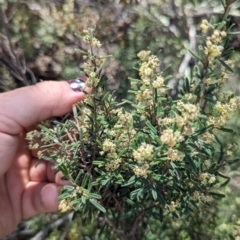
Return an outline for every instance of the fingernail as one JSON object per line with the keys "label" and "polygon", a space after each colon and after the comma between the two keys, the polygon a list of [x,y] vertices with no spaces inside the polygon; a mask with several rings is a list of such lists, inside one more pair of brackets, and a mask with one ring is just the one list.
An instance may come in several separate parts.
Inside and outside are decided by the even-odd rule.
{"label": "fingernail", "polygon": [[81,76],[80,78],[73,79],[68,81],[69,84],[71,89],[76,92],[84,92],[84,91],[86,88],[85,82],[89,79],[85,76]]}

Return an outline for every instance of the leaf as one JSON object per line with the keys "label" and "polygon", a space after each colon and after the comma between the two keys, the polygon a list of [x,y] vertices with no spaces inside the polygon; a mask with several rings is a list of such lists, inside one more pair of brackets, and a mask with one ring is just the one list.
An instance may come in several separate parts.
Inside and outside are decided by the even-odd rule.
{"label": "leaf", "polygon": [[99,194],[93,193],[89,193],[88,196],[89,198],[100,199],[102,198]]}
{"label": "leaf", "polygon": [[239,35],[240,33],[240,31],[236,31],[238,32],[228,32],[228,35]]}
{"label": "leaf", "polygon": [[176,168],[178,167],[172,162],[170,162],[170,164],[174,170]]}
{"label": "leaf", "polygon": [[201,61],[202,61],[202,60],[199,55],[195,52],[189,49],[187,50],[196,58]]}
{"label": "leaf", "polygon": [[92,187],[92,176],[90,174],[88,182],[88,190],[91,191]]}
{"label": "leaf", "polygon": [[236,132],[232,129],[225,128],[223,127],[219,127],[221,128],[217,128],[217,129],[222,131],[225,132],[231,133],[235,133]]}
{"label": "leaf", "polygon": [[81,196],[81,201],[85,206],[86,202],[86,197],[85,196]]}
{"label": "leaf", "polygon": [[213,125],[209,125],[209,126],[203,128],[193,133],[190,137],[195,137],[199,135],[204,133],[213,128]]}
{"label": "leaf", "polygon": [[184,87],[186,88],[185,92],[188,93],[190,93],[190,82],[188,78],[186,76],[184,83],[185,81],[185,86]]}
{"label": "leaf", "polygon": [[132,197],[133,197],[138,194],[138,193],[142,191],[142,188],[139,188],[134,190],[130,193],[131,198]]}
{"label": "leaf", "polygon": [[124,187],[131,185],[131,184],[135,183],[136,179],[135,175],[134,175],[123,185],[121,186]]}
{"label": "leaf", "polygon": [[103,161],[97,161],[95,160],[91,163],[94,165],[101,166],[105,165],[105,162]]}
{"label": "leaf", "polygon": [[231,178],[229,177],[228,179],[221,184],[220,183],[220,187],[222,187],[228,185],[229,181],[230,183]]}
{"label": "leaf", "polygon": [[75,36],[80,39],[84,38],[83,37],[83,36],[77,33],[75,33]]}
{"label": "leaf", "polygon": [[89,199],[90,203],[94,206],[100,211],[104,213],[106,213],[106,209],[96,201],[93,199]]}
{"label": "leaf", "polygon": [[87,52],[80,49],[75,48],[74,50],[77,52],[81,53],[81,54],[85,55],[89,54]]}
{"label": "leaf", "polygon": [[230,160],[229,159],[228,164],[232,164],[237,162],[240,161],[240,158],[236,158],[238,159]]}
{"label": "leaf", "polygon": [[124,198],[124,201],[128,203],[129,205],[134,206],[135,204],[135,202],[134,202],[128,198]]}
{"label": "leaf", "polygon": [[118,155],[119,158],[125,154],[127,152],[128,148],[125,148],[121,150]]}
{"label": "leaf", "polygon": [[219,60],[219,61],[228,71],[233,73],[234,72],[232,68],[228,65],[225,63],[226,62],[220,59]]}
{"label": "leaf", "polygon": [[84,189],[86,187],[89,176],[90,175],[86,173],[84,176],[84,177],[82,181],[81,185]]}
{"label": "leaf", "polygon": [[221,0],[223,7],[227,6],[226,5],[226,0]]}
{"label": "leaf", "polygon": [[196,173],[197,172],[197,168],[193,160],[190,155],[187,154],[185,157],[191,168],[190,170],[194,171]]}
{"label": "leaf", "polygon": [[226,195],[222,193],[213,192],[209,192],[209,196],[210,195],[215,198],[217,199],[221,199],[225,197],[226,197]]}
{"label": "leaf", "polygon": [[149,129],[155,134],[157,134],[157,129],[148,121],[145,122]]}
{"label": "leaf", "polygon": [[64,176],[68,177],[69,175],[69,173],[67,167],[63,164],[59,166],[58,165],[59,170],[64,174]]}
{"label": "leaf", "polygon": [[152,188],[151,192],[154,200],[157,200],[157,192],[153,189]]}

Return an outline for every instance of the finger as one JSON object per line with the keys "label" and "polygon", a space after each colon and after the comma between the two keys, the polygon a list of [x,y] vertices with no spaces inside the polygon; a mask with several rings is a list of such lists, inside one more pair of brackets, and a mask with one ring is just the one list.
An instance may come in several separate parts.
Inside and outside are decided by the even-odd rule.
{"label": "finger", "polygon": [[[13,135],[18,134],[24,129],[28,128],[34,124],[41,121],[53,116],[60,116],[72,110],[71,109],[73,104],[81,100],[85,97],[84,93],[80,91],[73,91],[70,86],[67,82],[57,82],[50,81],[46,82],[42,82],[35,85],[21,88],[0,95],[0,132],[11,134]],[[84,88],[85,91],[89,91],[89,89]],[[73,84],[71,82],[71,87]]]}
{"label": "finger", "polygon": [[47,183],[29,182],[23,194],[22,203],[22,208],[23,218],[28,218],[42,213],[53,212],[57,211],[58,209],[59,201],[58,203],[57,198],[59,194],[58,185],[56,184],[51,183]]}
{"label": "finger", "polygon": [[40,163],[38,159],[33,159],[31,162],[30,170],[29,171],[29,175],[30,181],[39,182],[44,182],[55,183],[58,185],[71,185],[71,183],[69,181],[65,180],[63,180],[63,176],[64,176],[62,172],[57,172],[56,168],[55,170],[52,163],[42,160],[41,159]]}

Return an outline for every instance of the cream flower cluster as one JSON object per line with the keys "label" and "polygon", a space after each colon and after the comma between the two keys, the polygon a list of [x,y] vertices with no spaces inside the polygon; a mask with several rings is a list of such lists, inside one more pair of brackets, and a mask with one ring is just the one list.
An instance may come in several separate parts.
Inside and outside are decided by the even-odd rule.
{"label": "cream flower cluster", "polygon": [[204,201],[202,202],[208,203],[212,201],[213,199],[211,196],[207,195],[204,194],[198,191],[194,191],[192,196],[193,200],[198,201]]}
{"label": "cream flower cluster", "polygon": [[176,211],[176,209],[179,205],[179,203],[174,202],[176,201],[171,201],[170,205],[168,207],[168,211],[171,213]]}
{"label": "cream flower cluster", "polygon": [[175,133],[172,129],[168,128],[169,129],[164,130],[161,135],[160,140],[161,138],[162,143],[168,145],[169,147],[173,147],[179,142],[183,141],[184,139],[180,132],[179,131],[175,131]]}
{"label": "cream flower cluster", "polygon": [[210,61],[221,55],[223,50],[223,46],[221,45],[223,40],[227,35],[228,34],[224,31],[221,31],[217,29],[215,29],[213,25],[211,25],[205,18],[202,22],[200,26],[202,30],[203,33],[208,33],[206,32],[211,31],[212,33],[212,35],[208,37],[207,38],[206,45],[204,49],[204,52]]}
{"label": "cream flower cluster", "polygon": [[58,210],[63,213],[69,211],[73,209],[73,207],[68,203],[70,202],[68,198],[67,200],[65,199],[64,199],[60,201],[59,205]]}
{"label": "cream flower cluster", "polygon": [[142,177],[147,176],[148,171],[149,167],[149,164],[146,163],[141,166],[135,166],[135,169],[134,167],[133,171],[136,176],[140,176]]}
{"label": "cream flower cluster", "polygon": [[201,173],[198,177],[198,179],[201,183],[203,185],[211,184],[215,182],[216,180],[216,179],[215,175],[214,175],[207,173]]}
{"label": "cream flower cluster", "polygon": [[187,120],[193,121],[198,119],[199,113],[199,106],[189,103],[185,103],[181,101],[178,101],[177,106],[176,106],[179,111],[180,111],[182,116],[184,120],[185,121],[189,121]]}
{"label": "cream flower cluster", "polygon": [[92,34],[89,34],[90,32],[93,33],[94,29],[90,29],[90,27],[88,30],[84,30],[83,33],[86,34],[83,38],[83,41],[86,43],[90,44],[90,46],[95,47],[101,47],[102,45],[100,41],[96,38],[90,35]]}
{"label": "cream flower cluster", "polygon": [[218,128],[219,127],[223,126],[229,119],[230,118],[232,113],[237,110],[240,102],[240,98],[239,97],[235,97],[231,99],[230,100],[228,103],[224,103],[218,102],[215,104],[214,108],[216,112],[216,116],[213,116],[209,117],[208,124]]}
{"label": "cream flower cluster", "polygon": [[184,156],[184,154],[178,150],[173,148],[169,148],[167,154],[168,160],[171,161],[182,161]]}
{"label": "cream flower cluster", "polygon": [[151,52],[149,51],[140,51],[142,52],[138,53],[138,56],[143,62],[139,70],[139,74],[144,84],[148,85],[152,84],[152,79],[155,79],[156,77],[156,69],[159,65],[159,60],[156,55],[151,55]]}
{"label": "cream flower cluster", "polygon": [[213,142],[215,139],[214,135],[209,132],[206,132],[200,135],[200,139],[204,141],[209,144],[213,143]]}
{"label": "cream flower cluster", "polygon": [[109,139],[105,139],[103,143],[103,151],[106,152],[115,152],[116,150],[116,144],[114,143]]}
{"label": "cream flower cluster", "polygon": [[142,161],[148,161],[152,160],[153,155],[153,151],[154,147],[153,145],[145,143],[142,143],[140,147],[136,150],[133,150],[133,155],[134,159],[141,162]]}
{"label": "cream flower cluster", "polygon": [[150,144],[144,143],[140,144],[142,145],[136,150],[133,150],[133,154],[134,160],[138,161],[138,162],[140,165],[134,167],[133,171],[136,176],[146,176],[148,172],[149,166],[150,165],[146,162],[149,161],[150,161],[154,158],[153,157],[154,146]]}
{"label": "cream flower cluster", "polygon": [[106,163],[105,168],[106,170],[111,172],[119,168],[119,166],[122,160],[119,158],[115,160],[111,160],[110,162]]}
{"label": "cream flower cluster", "polygon": [[162,76],[158,76],[152,83],[153,88],[159,89],[163,88],[161,89],[165,89],[162,87],[166,87],[165,86],[164,80],[165,81],[163,77]]}
{"label": "cream flower cluster", "polygon": [[[105,165],[106,170],[111,172],[119,168],[120,164],[123,160],[117,156],[121,150],[130,146],[132,140],[136,134],[136,130],[132,128],[133,116],[130,112],[125,112],[123,108],[119,108],[117,109],[112,110],[112,113],[116,114],[118,117],[118,119],[114,126],[110,129],[107,129],[103,132],[109,136],[109,138],[105,139],[102,145],[102,150],[100,153],[101,156],[105,155],[108,160],[108,161]],[[115,141],[110,139],[117,139],[117,147]]]}
{"label": "cream flower cluster", "polygon": [[121,149],[126,148],[124,147],[129,147],[129,145],[132,140],[136,134],[136,130],[130,126],[132,126],[133,119],[133,115],[132,114],[128,112],[124,112],[122,108],[118,108],[120,109],[113,110],[113,113],[117,114],[118,118],[118,120],[114,126],[110,131],[107,131],[110,136],[118,140],[118,148]]}

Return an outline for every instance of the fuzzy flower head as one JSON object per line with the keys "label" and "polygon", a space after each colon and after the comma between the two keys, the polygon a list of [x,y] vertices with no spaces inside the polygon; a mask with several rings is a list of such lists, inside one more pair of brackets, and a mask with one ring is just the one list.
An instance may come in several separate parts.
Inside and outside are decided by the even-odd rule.
{"label": "fuzzy flower head", "polygon": [[201,173],[198,177],[198,179],[201,183],[202,185],[213,184],[216,180],[216,179],[215,175],[214,175],[207,173]]}
{"label": "fuzzy flower head", "polygon": [[92,47],[101,47],[102,45],[100,41],[95,37],[93,37],[93,35],[94,29],[89,28],[88,30],[84,30],[83,33],[85,33],[85,36],[83,37],[83,41],[86,43],[90,44]]}
{"label": "fuzzy flower head", "polygon": [[207,32],[209,28],[213,28],[213,26],[205,19],[203,19],[201,23],[200,27],[202,31],[202,33],[206,33]]}
{"label": "fuzzy flower head", "polygon": [[148,161],[152,160],[153,150],[153,145],[145,143],[142,143],[140,147],[136,150],[133,150],[133,156],[135,160],[140,161]]}
{"label": "fuzzy flower head", "polygon": [[115,160],[111,160],[110,162],[106,163],[105,168],[106,170],[112,172],[117,169],[118,169],[121,162],[121,159],[117,159]]}
{"label": "fuzzy flower head", "polygon": [[182,115],[185,120],[185,121],[190,120],[194,121],[195,119],[196,121],[199,115],[199,106],[195,105],[196,104],[186,103],[181,102],[183,101],[178,101],[177,106],[176,106],[179,111],[180,111]]}
{"label": "fuzzy flower head", "polygon": [[153,89],[154,88],[158,88],[165,87],[164,80],[164,78],[160,76],[158,76],[157,79],[152,82]]}
{"label": "fuzzy flower head", "polygon": [[142,50],[144,51],[139,52],[137,55],[141,61],[148,61],[149,57],[151,53],[151,51],[146,51]]}
{"label": "fuzzy flower head", "polygon": [[183,136],[181,135],[179,131],[173,132],[173,130],[169,128],[163,131],[161,136],[160,138],[163,144],[165,144],[169,146],[170,147],[174,147],[177,143],[182,141],[183,140]]}
{"label": "fuzzy flower head", "polygon": [[140,176],[143,177],[147,176],[148,171],[149,167],[149,166],[146,162],[144,165],[140,166],[136,166],[133,170],[133,171],[136,176]]}
{"label": "fuzzy flower head", "polygon": [[168,160],[173,161],[181,161],[183,159],[184,155],[184,154],[176,149],[170,148],[169,148],[167,153],[168,159]]}
{"label": "fuzzy flower head", "polygon": [[116,148],[116,144],[111,141],[112,140],[106,139],[105,139],[103,143],[103,151],[106,152],[115,152]]}
{"label": "fuzzy flower head", "polygon": [[149,85],[152,83],[152,79],[156,78],[156,69],[159,65],[159,61],[158,57],[154,55],[150,55],[150,52],[148,51],[141,51],[138,55],[138,56],[143,62],[139,70],[139,74],[142,80],[145,85]]}

